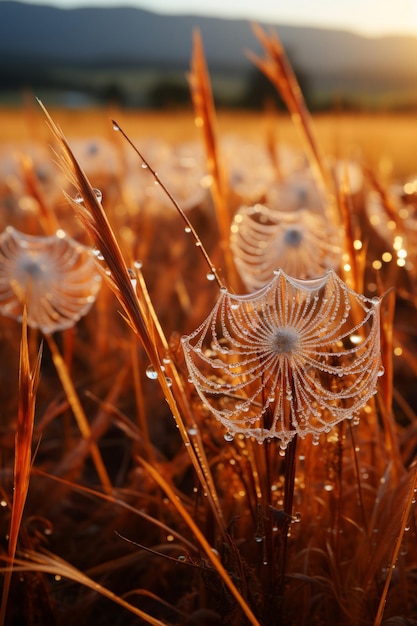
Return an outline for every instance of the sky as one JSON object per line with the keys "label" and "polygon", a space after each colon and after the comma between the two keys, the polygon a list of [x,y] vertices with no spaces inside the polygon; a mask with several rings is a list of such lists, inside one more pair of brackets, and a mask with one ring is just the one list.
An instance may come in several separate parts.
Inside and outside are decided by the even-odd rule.
{"label": "sky", "polygon": [[417,35],[417,0],[204,0],[200,2],[196,0],[22,0],[36,4],[46,4],[64,8],[70,8],[78,6],[118,6],[123,5],[140,7],[156,12],[171,14],[185,13],[221,17],[243,18],[263,22],[339,28],[371,36],[405,33]]}

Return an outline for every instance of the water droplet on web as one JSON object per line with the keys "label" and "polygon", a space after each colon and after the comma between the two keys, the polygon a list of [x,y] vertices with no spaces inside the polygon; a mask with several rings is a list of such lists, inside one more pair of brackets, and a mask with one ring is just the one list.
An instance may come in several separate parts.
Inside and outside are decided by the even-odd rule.
{"label": "water droplet on web", "polygon": [[312,440],[312,444],[315,446],[318,446],[319,444],[319,437],[318,435],[314,435]]}
{"label": "water droplet on web", "polygon": [[296,523],[300,523],[301,521],[301,514],[300,512],[296,512],[293,517],[293,522]]}
{"label": "water droplet on web", "polygon": [[224,435],[224,440],[228,442],[232,442],[234,440],[234,436],[233,433],[227,432]]}
{"label": "water droplet on web", "polygon": [[165,377],[165,381],[168,387],[171,387],[172,386],[172,382],[173,382],[171,378],[169,377]]}
{"label": "water droplet on web", "polygon": [[188,226],[187,225],[184,229],[185,232],[187,233],[191,233],[191,228]]}
{"label": "water droplet on web", "polygon": [[154,380],[158,378],[158,374],[153,365],[149,365],[146,369],[146,375],[149,379]]}
{"label": "water droplet on web", "polygon": [[119,131],[120,129],[120,128],[117,123],[113,121],[113,122],[112,126],[114,131]]}
{"label": "water droplet on web", "polygon": [[378,378],[379,377],[383,376],[385,372],[385,368],[382,366],[381,365],[377,374]]}
{"label": "water droplet on web", "polygon": [[129,277],[131,280],[135,280],[136,279],[136,275],[135,271],[131,268],[128,268],[128,273]]}
{"label": "water droplet on web", "polygon": [[255,537],[255,541],[258,543],[262,543],[263,540],[263,536],[260,534],[256,534]]}
{"label": "water droplet on web", "polygon": [[134,267],[137,269],[141,269],[143,265],[141,261],[137,260],[135,261],[134,262]]}
{"label": "water droplet on web", "polygon": [[82,195],[79,193],[78,192],[74,198],[74,202],[78,204],[82,204],[84,203],[84,199]]}
{"label": "water droplet on web", "polygon": [[144,169],[148,169],[148,165],[147,164],[143,162],[141,165],[142,168]]}
{"label": "water droplet on web", "polygon": [[212,272],[210,272],[206,274],[206,276],[207,280],[212,281],[216,280],[215,279],[215,274]]}
{"label": "water droplet on web", "polygon": [[188,428],[188,433],[190,436],[194,436],[197,435],[198,431],[197,427],[195,426]]}

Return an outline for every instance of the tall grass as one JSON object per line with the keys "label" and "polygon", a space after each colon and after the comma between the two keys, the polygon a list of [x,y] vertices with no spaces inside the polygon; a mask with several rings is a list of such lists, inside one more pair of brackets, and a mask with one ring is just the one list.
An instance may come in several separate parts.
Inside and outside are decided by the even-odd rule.
{"label": "tall grass", "polygon": [[[20,198],[31,199],[36,214],[17,212],[18,227],[35,235],[68,226],[80,240],[89,244],[105,283],[93,309],[71,329],[47,337],[41,362],[33,357],[40,345],[39,332],[4,316],[1,352],[6,368],[1,386],[4,419],[1,429],[1,516],[3,573],[2,622],[6,624],[148,624],[356,625],[405,624],[417,621],[417,561],[415,517],[417,421],[412,390],[415,373],[415,268],[390,261],[374,265],[388,244],[375,234],[366,213],[365,189],[360,199],[354,196],[346,165],[341,183],[316,140],[312,121],[278,41],[257,29],[267,57],[256,62],[283,93],[300,132],[329,218],[342,228],[340,278],[370,306],[373,298],[381,311],[380,353],[359,376],[364,377],[383,364],[375,395],[363,390],[364,403],[354,397],[355,419],[330,419],[340,409],[337,396],[353,378],[356,351],[348,351],[350,361],[341,377],[332,375],[346,349],[326,354],[326,369],[318,375],[322,390],[328,383],[332,403],[328,411],[330,428],[292,436],[296,424],[291,397],[279,404],[292,435],[284,440],[279,430],[267,437],[227,431],[198,392],[198,370],[188,370],[180,336],[190,337],[221,299],[251,303],[254,295],[239,296],[243,283],[234,264],[229,238],[233,215],[243,201],[235,191],[223,156],[201,39],[196,36],[190,79],[195,114],[206,154],[209,192],[201,203],[185,213],[151,159],[116,119],[112,141],[120,157],[120,170],[87,173],[62,131],[44,108],[56,157],[68,180],[65,202],[53,203],[31,163],[22,161]],[[230,416],[229,409],[242,401],[241,389],[267,388],[268,370],[253,380],[233,352],[229,373],[220,373],[215,350],[228,347],[231,331],[222,337],[212,323],[213,343],[207,349],[204,377],[219,390],[217,415]],[[297,320],[316,318],[312,295],[306,295],[281,288],[279,306],[288,311],[290,295],[298,304]],[[372,190],[379,189],[382,215],[393,222],[389,195],[371,170]],[[150,190],[137,202],[127,179],[130,158],[137,160],[135,184]],[[352,303],[349,316],[362,340],[367,336],[360,323],[360,305]],[[239,333],[261,318],[261,306],[231,329]],[[414,243],[398,218],[395,229],[411,257]],[[308,374],[286,373],[294,394],[304,394],[294,381]],[[14,377],[20,340],[20,378]],[[272,419],[272,410],[264,412],[264,430]],[[266,394],[253,404],[269,406]],[[230,387],[231,373],[242,380]],[[277,398],[285,390],[274,388]]]}

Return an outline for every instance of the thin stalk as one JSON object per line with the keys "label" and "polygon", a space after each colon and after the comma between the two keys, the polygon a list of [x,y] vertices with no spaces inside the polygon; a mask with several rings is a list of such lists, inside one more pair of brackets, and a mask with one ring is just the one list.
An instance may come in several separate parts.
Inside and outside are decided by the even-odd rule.
{"label": "thin stalk", "polygon": [[112,120],[113,128],[116,131],[120,132],[121,134],[137,154],[143,163],[143,165],[151,174],[167,196],[175,208],[186,225],[186,232],[192,235],[194,239],[196,247],[200,249],[205,261],[208,265],[209,269],[220,288],[224,286],[218,274],[216,269],[209,256],[198,234],[189,219],[171,193],[160,178],[159,176],[125,132],[123,130],[118,123]]}
{"label": "thin stalk", "polygon": [[252,626],[261,626],[259,622],[246,602],[232,581],[228,573],[223,566],[220,560],[204,536],[169,484],[165,480],[159,472],[145,461],[142,459],[138,459],[159,486],[166,494],[174,506],[194,535],[200,544],[209,560],[231,593],[242,609]]}
{"label": "thin stalk", "polygon": [[[166,623],[161,621],[129,603],[121,597],[92,579],[70,564],[54,555],[40,554],[29,552],[23,555],[33,560],[28,562],[21,558],[16,560],[17,566],[12,569],[17,572],[31,571],[42,572],[61,576],[84,586],[99,594],[117,604],[140,618],[146,623],[152,626],[166,626]],[[2,570],[9,571],[10,567]]]}
{"label": "thin stalk", "polygon": [[349,420],[349,430],[352,443],[352,447],[354,460],[355,475],[357,483],[358,489],[358,493],[359,501],[362,517],[363,524],[366,536],[369,540],[369,530],[368,523],[366,517],[361,483],[359,465],[356,449],[355,439],[354,438],[352,425]]}
{"label": "thin stalk", "polygon": [[83,437],[89,443],[91,454],[95,467],[103,488],[106,493],[111,493],[113,488],[97,444],[91,437],[91,429],[88,421],[76,391],[67,367],[61,355],[54,339],[51,334],[45,334],[46,339],[52,355],[52,358],[69,403],[74,414],[78,427]]}
{"label": "thin stalk", "polygon": [[130,344],[132,364],[134,389],[136,402],[138,424],[139,424],[144,441],[147,457],[151,461],[155,461],[155,456],[152,444],[150,439],[148,426],[146,418],[145,409],[143,398],[143,393],[141,381],[138,354],[138,347],[135,342]]}
{"label": "thin stalk", "polygon": [[389,566],[388,572],[380,599],[378,608],[373,626],[380,626],[382,621],[389,588],[391,583],[393,574],[400,550],[405,530],[416,493],[417,487],[417,469],[414,469],[414,474],[411,481],[410,490],[406,505],[403,512],[401,522],[400,530],[394,548]]}
{"label": "thin stalk", "polygon": [[[173,388],[180,410],[173,412],[173,415],[198,477],[203,488],[208,494],[220,530],[225,538],[224,529],[223,515],[217,492],[202,442],[199,428],[195,423],[187,401],[182,379],[170,354],[170,348],[153,306],[141,269],[139,267],[135,269],[140,288],[140,292],[146,304],[148,312],[148,323],[152,326],[155,336],[164,351],[165,355],[169,356],[169,365],[164,366],[169,368],[169,372],[172,378]],[[190,437],[189,432],[190,428],[197,432]],[[188,424],[186,424],[183,416],[187,416]]]}
{"label": "thin stalk", "polygon": [[281,567],[281,585],[284,589],[287,564],[288,538],[288,530],[291,522],[294,494],[295,481],[296,461],[297,433],[288,444],[285,453],[285,472],[284,495],[284,510],[285,518],[284,522],[283,549]]}
{"label": "thin stalk", "polygon": [[[17,429],[15,439],[14,486],[8,545],[8,557],[13,567],[23,513],[29,488],[32,457],[31,451],[33,434],[36,394],[40,375],[41,349],[40,349],[33,371],[30,367],[26,317],[26,309],[23,318],[19,365],[19,394],[17,420]],[[12,567],[5,572],[0,611],[0,624],[4,625],[11,581]]]}
{"label": "thin stalk", "polygon": [[231,218],[228,200],[229,192],[226,175],[220,159],[216,125],[216,113],[209,74],[206,63],[200,31],[196,30],[193,35],[193,49],[191,67],[191,71],[188,77],[190,86],[192,100],[194,109],[196,126],[202,130],[207,162],[208,171],[211,178],[211,185],[210,189],[214,205],[227,274],[229,281],[237,284],[237,276],[229,243]]}

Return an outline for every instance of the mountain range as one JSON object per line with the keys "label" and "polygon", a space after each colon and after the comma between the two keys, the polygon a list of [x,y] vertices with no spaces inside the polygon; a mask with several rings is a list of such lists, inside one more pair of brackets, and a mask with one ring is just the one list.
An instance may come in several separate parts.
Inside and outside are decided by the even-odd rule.
{"label": "mountain range", "polygon": [[[251,89],[262,90],[261,82],[254,78],[257,71],[247,55],[247,49],[261,55],[261,48],[249,21],[187,15],[166,15],[131,7],[59,9],[49,6],[2,0],[0,4],[0,95],[28,87],[82,93],[97,97],[106,95],[124,97],[127,103],[147,105],[149,93],[170,93],[179,97],[186,83],[185,77],[190,65],[193,30],[200,29],[208,66],[218,93],[226,102],[240,99]],[[265,29],[273,29],[279,36],[300,78],[304,83],[313,102],[334,100],[336,96],[347,101],[381,101],[401,105],[417,96],[417,36],[366,37],[347,31],[318,28],[260,23]]]}

